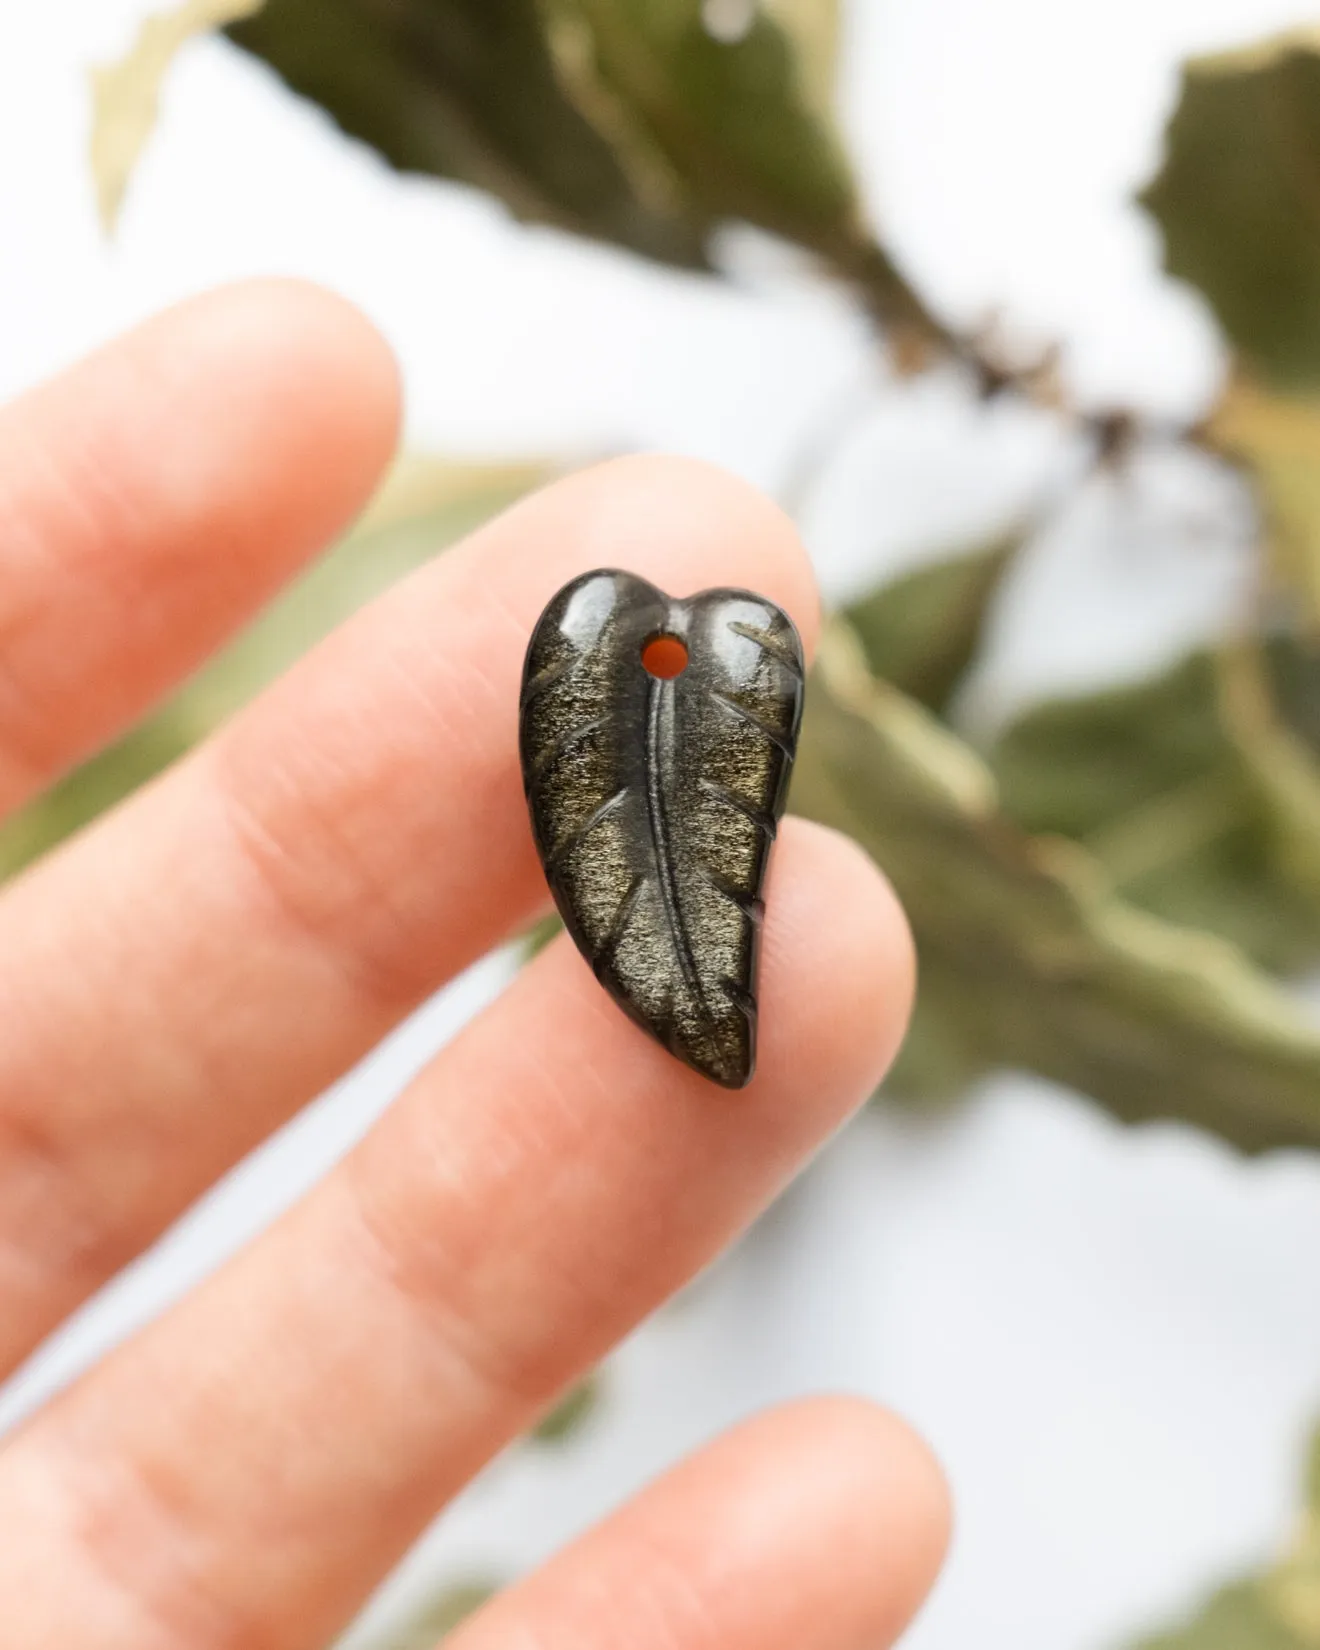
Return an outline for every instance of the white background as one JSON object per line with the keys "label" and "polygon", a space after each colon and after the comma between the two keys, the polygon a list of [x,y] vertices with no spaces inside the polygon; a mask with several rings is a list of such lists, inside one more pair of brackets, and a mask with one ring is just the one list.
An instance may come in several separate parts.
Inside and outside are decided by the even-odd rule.
{"label": "white background", "polygon": [[[923,1650],[1070,1650],[1114,1644],[1187,1608],[1205,1586],[1267,1554],[1292,1521],[1300,1441],[1320,1402],[1320,1167],[1298,1156],[1247,1163],[1183,1129],[1120,1130],[1081,1100],[1006,1076],[940,1125],[870,1115],[844,1134],[739,1251],[623,1349],[610,1366],[605,1409],[567,1451],[516,1451],[467,1494],[377,1609],[379,1621],[438,1575],[513,1571],[543,1554],[651,1472],[729,1420],[779,1395],[845,1385],[894,1403],[927,1431],[954,1479],[960,1522],[949,1570],[909,1642]],[[389,335],[405,364],[411,442],[451,452],[580,458],[634,446],[703,454],[782,494],[831,413],[861,395],[864,411],[808,501],[803,525],[831,595],[1067,490],[1079,453],[1040,417],[971,408],[950,381],[895,387],[864,357],[861,331],[837,294],[785,274],[764,247],[732,238],[739,284],[718,287],[510,224],[491,203],[456,189],[396,178],[223,44],[198,43],[181,60],[113,248],[100,239],[86,167],[87,64],[123,50],[144,7],[135,0],[8,0],[0,9],[0,394],[18,390],[159,304],[227,277],[291,271],[321,279],[360,301]],[[1194,413],[1221,371],[1212,326],[1196,299],[1159,276],[1156,237],[1127,198],[1154,166],[1180,57],[1306,20],[1308,7],[1271,0],[1111,0],[1104,8],[1025,0],[855,0],[848,12],[842,108],[872,211],[925,293],[960,323],[995,317],[1016,337],[1062,341],[1070,386],[1089,405],[1129,402],[1160,416]],[[1143,669],[1224,622],[1242,569],[1241,513],[1196,467],[1155,453],[1129,482],[1090,481],[1041,539],[1004,602],[970,714],[989,721],[1039,692]],[[484,963],[246,1167],[0,1395],[0,1423],[16,1415],[258,1227],[355,1136],[414,1066],[503,983],[508,962]]]}

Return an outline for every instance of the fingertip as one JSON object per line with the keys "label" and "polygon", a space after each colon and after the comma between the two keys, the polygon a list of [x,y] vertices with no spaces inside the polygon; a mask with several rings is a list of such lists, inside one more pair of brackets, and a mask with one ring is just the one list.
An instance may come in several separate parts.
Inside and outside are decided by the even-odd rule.
{"label": "fingertip", "polygon": [[858,1578],[860,1596],[865,1597],[867,1577],[872,1578],[871,1604],[886,1617],[873,1628],[878,1639],[896,1633],[911,1618],[937,1578],[949,1548],[953,1523],[952,1495],[944,1468],[926,1440],[902,1418],[875,1401],[851,1394],[800,1399],[759,1418],[759,1423],[773,1429],[773,1442],[782,1455],[781,1478],[813,1481],[822,1544],[847,1557]]}
{"label": "fingertip", "polygon": [[896,1641],[927,1596],[945,1555],[950,1529],[949,1497],[943,1474],[925,1443],[900,1419],[863,1398],[802,1399],[757,1415],[720,1437],[667,1474],[548,1565],[496,1601],[460,1635],[465,1650],[517,1640],[525,1633],[588,1646],[608,1643],[619,1619],[629,1620],[632,1642],[642,1647],[718,1643],[730,1650],[792,1650],[807,1643],[835,1650],[882,1650]]}
{"label": "fingertip", "polygon": [[745,587],[770,598],[793,618],[809,658],[819,632],[820,604],[814,573],[794,523],[774,501],[749,483],[714,465],[688,457],[646,454],[615,458],[567,476],[508,513],[498,535],[534,536],[539,554],[534,585],[527,590],[528,622],[555,590],[571,577],[595,567],[621,567],[651,580],[672,596],[682,597],[713,586]]}
{"label": "fingertip", "polygon": [[213,378],[211,397],[260,415],[266,437],[298,446],[285,457],[305,456],[310,477],[320,486],[365,499],[398,444],[402,401],[400,370],[393,350],[372,321],[351,301],[326,287],[298,278],[262,277],[235,283],[186,300],[146,325],[168,331],[194,372]]}
{"label": "fingertip", "polygon": [[762,978],[762,1068],[769,1078],[792,1078],[801,1089],[803,1073],[814,1074],[816,1092],[857,1104],[875,1089],[897,1053],[907,1026],[915,990],[915,954],[910,928],[893,888],[866,852],[842,832],[791,816],[783,824],[767,882]]}
{"label": "fingertip", "polygon": [[946,1557],[952,1525],[951,1497],[944,1471],[927,1443],[900,1416],[861,1396],[831,1395],[797,1399],[751,1417],[696,1455],[660,1484],[654,1504],[658,1522],[682,1518],[691,1526],[703,1517],[720,1527],[726,1552],[737,1557],[747,1579],[773,1570],[783,1578],[786,1607],[805,1620],[829,1621],[830,1631],[821,1640],[847,1650],[875,1650],[896,1640],[928,1594]]}
{"label": "fingertip", "polygon": [[0,410],[0,517],[5,520],[6,674],[11,679],[0,714],[0,788],[10,808],[119,732],[205,657],[352,521],[375,487],[398,438],[399,378],[389,349],[371,324],[347,301],[302,281],[262,280],[224,287],[175,305]]}

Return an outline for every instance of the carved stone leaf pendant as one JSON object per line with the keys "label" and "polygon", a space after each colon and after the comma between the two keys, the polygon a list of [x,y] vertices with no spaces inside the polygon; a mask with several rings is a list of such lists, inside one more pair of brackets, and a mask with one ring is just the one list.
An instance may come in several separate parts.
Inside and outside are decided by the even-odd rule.
{"label": "carved stone leaf pendant", "polygon": [[524,782],[537,848],[564,922],[598,978],[625,1011],[678,1058],[724,1087],[742,1087],[755,1070],[756,983],[763,884],[769,853],[784,806],[802,712],[804,668],[800,641],[790,618],[768,600],[746,591],[716,588],[679,601],[626,571],[599,570],[573,580],[549,602],[528,645],[521,696],[520,737]]}

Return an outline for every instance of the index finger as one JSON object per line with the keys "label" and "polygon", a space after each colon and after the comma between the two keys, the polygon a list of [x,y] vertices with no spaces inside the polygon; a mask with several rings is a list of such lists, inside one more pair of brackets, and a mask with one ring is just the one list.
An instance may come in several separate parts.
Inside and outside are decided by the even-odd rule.
{"label": "index finger", "polygon": [[547,899],[528,828],[517,757],[517,697],[526,638],[545,599],[573,574],[602,563],[629,566],[679,595],[712,583],[753,585],[790,610],[810,644],[817,616],[810,568],[792,527],[768,501],[709,467],[670,459],[632,459],[587,472],[537,495],[381,599],[313,653],[212,745],[0,896],[0,997],[7,1005],[7,1035],[0,1047],[0,1368],[22,1356],[65,1313],[148,1242],[222,1171],[375,1043],[416,1002],[531,916]]}

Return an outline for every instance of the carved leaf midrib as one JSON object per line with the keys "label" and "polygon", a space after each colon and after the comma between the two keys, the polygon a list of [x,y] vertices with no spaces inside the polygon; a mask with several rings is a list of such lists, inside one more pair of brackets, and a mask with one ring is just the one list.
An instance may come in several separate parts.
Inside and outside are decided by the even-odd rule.
{"label": "carved leaf midrib", "polygon": [[666,799],[663,792],[660,752],[660,719],[666,703],[671,703],[675,691],[670,685],[654,679],[649,686],[643,758],[646,781],[647,815],[662,904],[680,972],[699,1010],[710,1024],[713,1019],[697,967],[678,890],[674,858],[670,844]]}
{"label": "carved leaf midrib", "polygon": [[[713,1030],[720,1024],[709,994],[716,989],[734,1010],[750,1021],[756,1013],[753,991],[727,976],[710,983],[703,981],[690,935],[669,817],[673,799],[666,795],[661,757],[660,719],[666,693],[675,694],[677,683],[655,680],[650,683],[642,757],[645,780],[643,796],[654,872],[637,871],[616,907],[607,932],[593,953],[592,965],[598,972],[609,966],[635,911],[643,887],[654,877],[678,971],[700,1015]],[[613,719],[613,707],[560,734],[535,755],[529,774],[533,783],[540,781],[562,754]],[[791,762],[794,752],[793,735],[766,723],[759,714],[716,687],[702,687],[702,692],[749,726]],[[556,844],[545,862],[552,873],[579,842],[637,792],[626,783],[593,809],[589,817]],[[772,840],[777,832],[774,815],[697,771],[697,784],[703,792],[737,811]],[[762,908],[760,898],[734,889],[700,857],[694,865],[709,887],[735,907],[742,922],[754,927]],[[565,678],[577,675],[568,661],[560,660],[544,667],[527,682],[520,702],[522,711]],[[756,643],[800,682],[801,666],[778,646],[776,640],[736,620],[728,628]]]}

